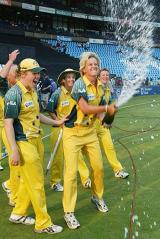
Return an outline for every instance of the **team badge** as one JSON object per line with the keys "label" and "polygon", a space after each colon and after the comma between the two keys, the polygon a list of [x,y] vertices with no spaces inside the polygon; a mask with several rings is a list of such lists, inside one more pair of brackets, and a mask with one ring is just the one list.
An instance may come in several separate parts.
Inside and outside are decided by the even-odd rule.
{"label": "team badge", "polygon": [[33,107],[34,106],[33,101],[26,101],[24,104],[25,107],[30,108],[28,107]]}
{"label": "team badge", "polygon": [[95,99],[95,95],[92,93],[90,94],[88,94],[88,100],[91,101]]}
{"label": "team badge", "polygon": [[68,106],[69,105],[69,101],[62,101],[61,103],[62,107]]}

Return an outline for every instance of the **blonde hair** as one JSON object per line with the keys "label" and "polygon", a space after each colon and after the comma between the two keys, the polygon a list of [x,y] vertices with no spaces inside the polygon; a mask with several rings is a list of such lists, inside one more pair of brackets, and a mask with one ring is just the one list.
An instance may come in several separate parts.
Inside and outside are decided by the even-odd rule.
{"label": "blonde hair", "polygon": [[10,69],[9,72],[16,72],[17,74],[18,66],[15,64],[13,64]]}
{"label": "blonde hair", "polygon": [[80,73],[82,77],[84,75],[83,70],[85,68],[87,60],[93,57],[94,58],[96,59],[99,67],[100,67],[101,62],[100,59],[96,53],[92,52],[83,52],[80,57],[80,64],[79,62],[80,68]]}
{"label": "blonde hair", "polygon": [[9,85],[11,86],[15,84],[17,80],[18,76],[17,69],[18,71],[18,66],[15,64],[13,64],[10,69],[6,78],[7,78]]}

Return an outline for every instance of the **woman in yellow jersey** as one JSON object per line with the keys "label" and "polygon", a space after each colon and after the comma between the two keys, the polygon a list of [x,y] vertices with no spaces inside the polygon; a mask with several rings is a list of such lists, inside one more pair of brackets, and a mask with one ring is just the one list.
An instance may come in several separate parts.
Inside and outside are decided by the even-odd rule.
{"label": "woman in yellow jersey", "polygon": [[[51,96],[46,109],[49,113],[50,116],[55,119],[60,119],[64,117],[65,116],[70,114],[72,109],[75,104],[75,100],[71,97],[71,91],[74,83],[76,79],[80,76],[79,72],[76,71],[72,69],[67,69],[60,73],[60,74],[58,78],[58,82],[57,82],[60,86]],[[60,142],[53,161],[51,169],[51,188],[55,191],[63,191],[63,187],[61,184],[62,176],[63,152],[62,139]],[[79,157],[78,167],[81,179],[83,186],[87,188],[91,186],[91,181],[89,178],[89,171],[81,155],[80,159]],[[51,140],[51,152],[55,146],[58,137],[60,132],[61,127],[53,127],[52,129]]]}
{"label": "woman in yellow jersey", "polygon": [[2,164],[1,166],[2,156],[2,144],[3,146],[2,141],[2,130],[4,126],[3,123],[3,106],[4,108],[3,98],[4,97],[0,96],[0,171],[4,170],[3,169]]}
{"label": "woman in yellow jersey", "polygon": [[3,67],[0,72],[0,170],[3,170],[3,167],[1,166],[2,152],[2,130],[4,127],[4,116],[3,118],[4,111],[3,113],[4,104],[3,100],[4,96],[8,89],[8,83],[6,79],[7,76],[13,64],[13,63],[16,59],[18,54],[19,54],[19,50],[15,50],[9,54],[9,58],[7,62]]}
{"label": "woman in yellow jersey", "polygon": [[77,229],[80,225],[74,214],[77,196],[77,179],[78,161],[79,153],[83,150],[87,154],[92,170],[92,185],[91,189],[92,195],[91,201],[95,204],[98,210],[102,212],[107,212],[108,209],[103,199],[104,184],[103,183],[103,168],[102,157],[99,143],[95,128],[95,123],[97,114],[104,113],[107,111],[109,115],[113,115],[116,111],[116,108],[114,104],[107,106],[107,105],[104,99],[104,93],[101,82],[97,78],[99,71],[100,63],[100,59],[95,53],[91,52],[84,52],[81,57],[80,62],[80,69],[81,77],[74,84],[71,94],[72,98],[75,100],[75,104],[72,109],[70,115],[68,116],[69,120],[65,122],[65,125],[63,129],[63,137],[64,159],[64,186],[63,205],[65,214],[64,218],[67,224],[70,229]]}
{"label": "woman in yellow jersey", "polygon": [[7,150],[9,162],[10,170],[10,176],[8,180],[2,183],[2,186],[5,192],[6,192],[9,199],[9,205],[14,206],[15,204],[16,194],[18,189],[19,183],[19,171],[17,166],[17,168],[13,167],[12,166],[10,162],[10,157],[9,150],[10,150],[6,137],[4,130],[4,96],[8,89],[8,87],[9,87],[13,86],[16,82],[16,75],[17,65],[13,64],[19,54],[19,50],[15,50],[9,54],[9,58],[8,62],[4,65],[0,73],[0,77],[2,77],[4,84],[5,82],[5,87],[3,87],[3,91],[1,92],[2,96],[0,98],[0,106],[2,117],[1,116],[2,129],[1,127],[2,137],[3,143],[4,143]]}
{"label": "woman in yellow jersey", "polygon": [[[35,87],[40,76],[40,72],[45,69],[41,67],[34,59],[27,58],[20,62],[18,69],[19,79],[16,84],[7,93],[5,97],[4,118],[6,135],[11,149],[11,162],[15,167],[19,164],[20,174],[20,183],[15,207],[14,208],[9,219],[12,223],[20,223],[28,225],[35,224],[35,232],[40,233],[47,233],[52,234],[62,232],[62,227],[53,224],[47,211],[44,187],[43,167],[42,166],[44,151],[41,135],[40,121],[43,123],[50,125],[59,125],[63,124],[65,120],[57,121],[51,119],[45,116],[40,114],[36,90],[35,92]],[[32,218],[27,216],[30,203],[32,204],[36,216],[35,220]]]}
{"label": "woman in yellow jersey", "polygon": [[[11,161],[10,155],[11,151],[5,132],[4,127],[3,126],[2,134],[2,138],[8,154],[9,168],[10,169],[9,174],[9,179],[3,182],[2,185],[3,188],[6,192],[9,199],[9,205],[14,206],[15,206],[17,195],[18,190],[19,186],[20,178],[19,167],[16,167],[12,166]],[[9,88],[16,84],[17,70],[17,65],[13,64],[12,65],[6,77],[6,78],[8,82]]]}
{"label": "woman in yellow jersey", "polygon": [[[122,166],[120,162],[117,159],[116,153],[114,147],[111,136],[109,128],[105,127],[102,125],[100,120],[98,118],[96,121],[96,129],[98,137],[98,138],[108,160],[114,172],[115,176],[115,177],[122,178],[126,178],[130,175],[128,173],[124,171]],[[109,102],[111,98],[111,90],[113,93],[109,80],[109,71],[105,68],[103,69],[101,69],[99,74],[99,78],[103,86],[103,90],[104,88],[106,102],[109,103]]]}

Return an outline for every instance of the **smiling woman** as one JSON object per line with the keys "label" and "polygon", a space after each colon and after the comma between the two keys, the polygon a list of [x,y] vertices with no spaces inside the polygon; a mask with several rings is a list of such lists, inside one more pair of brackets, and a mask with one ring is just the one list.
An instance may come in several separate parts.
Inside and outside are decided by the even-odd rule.
{"label": "smiling woman", "polygon": [[27,58],[22,61],[21,62],[18,67],[18,74],[20,77],[22,83],[23,81],[23,85],[29,90],[35,88],[37,83],[40,78],[40,72],[45,70],[45,68],[40,67],[40,66],[36,60],[29,58]]}
{"label": "smiling woman", "polygon": [[[11,222],[29,225],[35,224],[35,232],[40,233],[46,232],[52,234],[57,233],[62,231],[62,227],[53,224],[47,210],[45,196],[44,185],[43,168],[42,166],[44,151],[41,135],[40,121],[52,125],[59,123],[40,114],[36,91],[35,90],[35,85],[39,79],[40,73],[44,68],[40,67],[38,63],[33,59],[28,58],[23,60],[18,67],[18,79],[17,84],[8,91],[5,97],[5,105],[4,109],[5,121],[5,132],[10,146],[11,164],[15,166],[19,166],[21,180],[17,196],[16,204],[9,219]],[[31,202],[36,216],[36,219],[26,216],[30,202]]]}
{"label": "smiling woman", "polygon": [[99,72],[100,62],[99,57],[95,53],[91,52],[84,52],[81,57],[80,64],[80,71],[81,77],[74,84],[71,93],[72,98],[75,100],[75,105],[72,109],[70,114],[69,119],[65,124],[63,131],[63,138],[64,160],[64,188],[63,205],[65,214],[64,218],[67,224],[70,229],[75,229],[80,227],[80,224],[73,214],[75,209],[77,194],[77,183],[76,176],[78,168],[78,160],[80,151],[84,148],[84,151],[87,155],[89,159],[91,165],[93,182],[92,189],[92,196],[91,200],[96,206],[99,211],[107,213],[108,209],[103,199],[103,193],[104,189],[103,180],[103,170],[102,157],[98,139],[95,129],[95,122],[98,114],[108,111],[111,115],[115,113],[115,109],[114,104],[107,106],[105,100],[103,100],[104,91],[101,84],[97,77]]}

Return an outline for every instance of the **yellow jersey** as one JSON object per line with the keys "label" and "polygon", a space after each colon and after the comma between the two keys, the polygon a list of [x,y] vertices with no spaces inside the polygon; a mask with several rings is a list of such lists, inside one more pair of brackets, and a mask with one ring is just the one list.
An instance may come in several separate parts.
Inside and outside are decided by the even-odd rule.
{"label": "yellow jersey", "polygon": [[[71,94],[71,95],[76,102],[78,103],[79,99],[82,97],[86,100],[89,105],[97,106],[106,104],[106,102],[104,96],[104,91],[101,83],[97,78],[97,86],[95,86],[88,80],[86,76],[82,77],[84,78],[79,78],[74,84]],[[97,116],[94,114],[90,114],[86,115],[82,112],[80,108],[77,103],[76,109],[76,113],[75,111],[76,116],[75,118],[74,125],[84,126],[88,126],[93,124],[95,121]]]}
{"label": "yellow jersey", "polygon": [[17,141],[22,140],[26,140],[30,138],[38,137],[41,133],[39,114],[39,106],[37,94],[34,90],[28,91],[25,87],[21,82],[22,81],[18,81],[15,86],[14,86],[7,92],[5,96],[4,109],[4,117],[5,119],[10,118],[14,119],[13,125],[15,133],[15,137]]}

